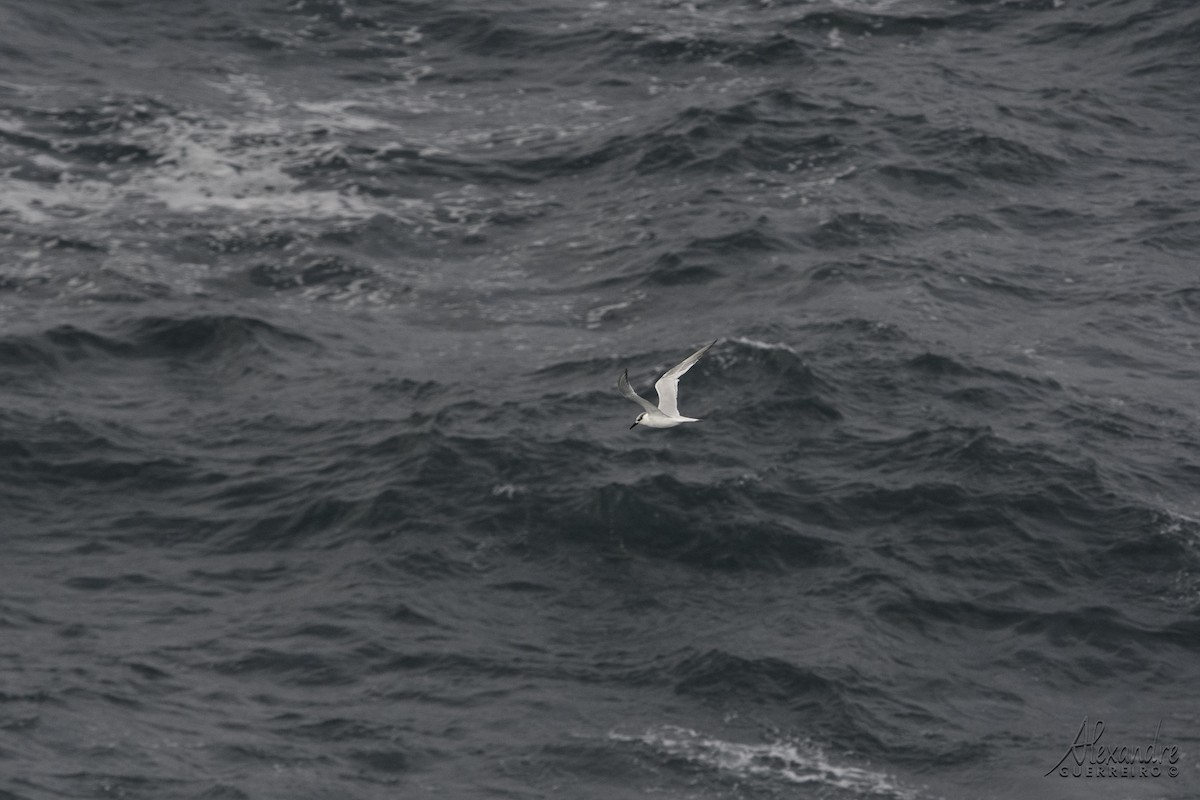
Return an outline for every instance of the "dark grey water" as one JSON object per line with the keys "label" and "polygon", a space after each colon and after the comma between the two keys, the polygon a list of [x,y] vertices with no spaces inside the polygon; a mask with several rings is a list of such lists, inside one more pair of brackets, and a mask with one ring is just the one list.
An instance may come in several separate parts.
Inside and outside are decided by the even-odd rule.
{"label": "dark grey water", "polygon": [[[86,2],[7,0],[0,20],[0,798],[894,798],[1189,798],[1200,785],[1200,369],[1200,5],[1164,0],[725,2]],[[640,391],[700,343],[721,341],[682,381],[681,411],[704,422],[665,431],[627,429],[638,410],[614,389],[624,367]],[[1159,777],[1083,777],[1099,721],[1102,747],[1154,750]]]}

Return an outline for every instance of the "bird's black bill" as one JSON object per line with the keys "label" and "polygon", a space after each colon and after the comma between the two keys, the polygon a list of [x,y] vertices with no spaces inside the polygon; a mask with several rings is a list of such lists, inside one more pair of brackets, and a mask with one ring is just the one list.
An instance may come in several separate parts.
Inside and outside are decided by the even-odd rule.
{"label": "bird's black bill", "polygon": [[630,430],[638,424],[636,420],[630,427]]}

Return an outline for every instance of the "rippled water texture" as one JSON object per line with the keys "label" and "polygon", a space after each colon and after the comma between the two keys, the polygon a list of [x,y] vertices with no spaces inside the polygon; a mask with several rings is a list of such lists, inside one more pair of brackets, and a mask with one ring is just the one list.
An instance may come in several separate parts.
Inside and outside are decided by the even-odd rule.
{"label": "rippled water texture", "polygon": [[[870,0],[715,2],[360,2],[351,0],[164,3],[8,0],[0,21],[0,798],[775,798],[960,800],[1191,798],[1200,784],[1200,426],[1197,419],[1200,215],[1200,6],[1167,0]],[[615,391],[622,369],[644,395],[664,369],[716,337],[720,342],[681,381],[680,411],[704,422],[668,430],[627,429],[639,410]],[[1157,733],[1160,777],[1073,777],[1086,743],[1146,752]]]}

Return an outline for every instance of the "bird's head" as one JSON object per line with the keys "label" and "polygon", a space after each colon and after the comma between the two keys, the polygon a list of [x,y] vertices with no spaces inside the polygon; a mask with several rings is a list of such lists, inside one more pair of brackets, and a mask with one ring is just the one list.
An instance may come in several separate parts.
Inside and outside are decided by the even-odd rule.
{"label": "bird's head", "polygon": [[646,412],[641,412],[637,417],[634,422],[630,427],[630,431],[636,426],[643,421],[646,416]]}

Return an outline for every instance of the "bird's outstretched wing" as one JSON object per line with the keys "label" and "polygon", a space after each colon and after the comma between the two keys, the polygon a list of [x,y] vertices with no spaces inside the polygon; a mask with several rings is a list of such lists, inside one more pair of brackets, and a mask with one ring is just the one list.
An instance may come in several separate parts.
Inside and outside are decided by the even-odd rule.
{"label": "bird's outstretched wing", "polygon": [[651,412],[657,410],[655,406],[647,400],[638,395],[632,388],[629,382],[627,369],[625,370],[619,378],[617,384],[619,390],[622,395],[640,404],[646,411]]}
{"label": "bird's outstretched wing", "polygon": [[678,380],[683,375],[717,342],[713,342],[700,349],[669,370],[656,382],[655,387],[659,400],[659,410],[670,417],[679,417],[677,404],[678,390]]}

